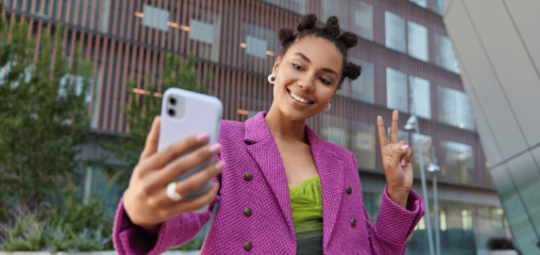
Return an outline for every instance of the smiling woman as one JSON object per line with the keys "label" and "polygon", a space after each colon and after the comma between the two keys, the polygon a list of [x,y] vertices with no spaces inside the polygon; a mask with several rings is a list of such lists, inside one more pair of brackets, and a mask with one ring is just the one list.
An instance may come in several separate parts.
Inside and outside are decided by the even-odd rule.
{"label": "smiling woman", "polygon": [[[220,203],[202,249],[201,254],[325,254],[405,254],[406,240],[424,213],[422,199],[412,191],[412,151],[403,140],[397,144],[398,112],[394,112],[389,143],[380,115],[378,121],[382,160],[388,184],[384,191],[377,221],[372,225],[362,200],[362,193],[355,154],[338,145],[324,140],[306,124],[306,120],[331,107],[330,103],[345,78],[355,79],[360,75],[361,67],[347,61],[347,50],[357,44],[357,36],[349,32],[341,33],[336,17],[330,17],[324,27],[316,27],[317,17],[312,14],[304,16],[297,27],[298,33],[290,29],[280,29],[279,36],[282,47],[268,79],[273,85],[274,100],[268,112],[261,112],[244,122],[221,120],[218,144],[202,146],[208,142],[204,134],[194,135],[158,153],[155,149],[160,120],[158,116],[148,136],[148,142],[135,169],[129,186],[118,209],[114,232],[115,244],[119,254],[161,254],[170,247],[181,245],[193,237],[211,217],[215,204]],[[166,187],[175,177],[213,156],[217,159],[216,165],[175,184],[176,191],[182,198],[212,177],[218,188],[197,199],[175,202],[167,197]],[[174,158],[176,169],[165,166]],[[195,151],[177,158],[191,149]]]}

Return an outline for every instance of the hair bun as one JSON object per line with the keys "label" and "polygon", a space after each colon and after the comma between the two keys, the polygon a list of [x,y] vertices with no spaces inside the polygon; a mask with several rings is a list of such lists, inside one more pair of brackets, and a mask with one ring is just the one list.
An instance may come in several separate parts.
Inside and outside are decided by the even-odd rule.
{"label": "hair bun", "polygon": [[294,31],[291,29],[285,28],[281,28],[283,29],[280,29],[278,34],[278,38],[281,42],[281,46],[284,46],[288,43],[294,40],[295,36],[294,35]]}
{"label": "hair bun", "polygon": [[361,74],[361,66],[355,64],[351,62],[349,62],[346,66],[343,75],[347,77],[352,80],[354,80],[358,78]]}
{"label": "hair bun", "polygon": [[357,35],[354,34],[349,32],[345,32],[341,34],[336,38],[336,39],[344,44],[349,48],[356,46],[358,42],[358,38]]}
{"label": "hair bun", "polygon": [[337,17],[333,16],[329,17],[326,24],[322,29],[323,33],[327,34],[335,38],[336,37],[340,34],[340,28],[338,24],[338,20]]}
{"label": "hair bun", "polygon": [[300,32],[314,28],[316,24],[317,20],[317,18],[315,14],[308,14],[303,16],[297,27],[297,30]]}

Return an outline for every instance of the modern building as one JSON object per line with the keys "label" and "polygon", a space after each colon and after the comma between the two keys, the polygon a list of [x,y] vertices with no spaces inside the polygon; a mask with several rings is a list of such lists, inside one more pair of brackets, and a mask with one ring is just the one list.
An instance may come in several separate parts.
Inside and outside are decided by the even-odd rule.
{"label": "modern building", "polygon": [[[353,82],[347,80],[332,102],[332,110],[309,119],[307,124],[322,137],[351,151],[356,155],[363,189],[363,201],[373,223],[376,219],[382,191],[386,184],[376,130],[376,117],[381,114],[389,126],[392,110],[400,110],[400,128],[412,114],[418,116],[421,136],[401,129],[398,139],[409,141],[416,153],[414,190],[421,194],[420,175],[417,144],[422,143],[425,167],[433,156],[439,159],[438,187],[441,254],[487,254],[486,243],[492,237],[512,237],[493,183],[474,117],[460,76],[461,72],[444,25],[441,0],[209,0],[4,0],[5,12],[14,19],[22,16],[29,21],[37,35],[50,31],[59,21],[65,24],[64,38],[68,52],[72,55],[74,41],[80,42],[86,55],[92,59],[94,66],[94,84],[92,96],[88,99],[93,141],[85,147],[82,159],[89,159],[103,153],[97,141],[126,134],[127,128],[119,107],[130,97],[126,87],[127,77],[135,77],[140,88],[145,73],[151,72],[155,79],[162,68],[164,53],[172,53],[183,56],[195,51],[199,59],[198,66],[199,78],[209,72],[215,74],[207,92],[223,101],[224,118],[243,122],[260,111],[268,110],[272,101],[272,85],[266,81],[280,47],[276,32],[283,27],[294,28],[304,14],[315,13],[322,22],[334,15],[339,18],[342,30],[354,32],[360,36],[358,45],[349,51],[349,59],[363,67],[361,78]],[[409,239],[407,254],[428,254],[426,220],[422,219]],[[100,190],[107,181],[99,166],[87,165],[85,177],[85,191]],[[434,219],[431,181],[434,175],[427,173],[431,223]],[[108,206],[115,207],[123,190],[112,189]],[[198,236],[203,237],[208,229],[208,223]],[[161,87],[156,79],[158,92]]]}
{"label": "modern building", "polygon": [[537,27],[540,22],[540,1],[483,0],[473,1],[450,0],[445,2],[444,22],[449,30],[451,40],[455,45],[456,55],[461,65],[463,84],[469,97],[485,153],[491,168],[491,172],[514,238],[514,242],[523,254],[540,254],[540,157],[540,120],[537,116],[540,103],[537,99],[540,92],[540,34]]}

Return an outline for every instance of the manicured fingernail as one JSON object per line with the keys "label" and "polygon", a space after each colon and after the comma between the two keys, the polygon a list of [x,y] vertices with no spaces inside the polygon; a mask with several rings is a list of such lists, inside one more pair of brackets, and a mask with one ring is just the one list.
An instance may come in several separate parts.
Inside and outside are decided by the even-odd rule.
{"label": "manicured fingernail", "polygon": [[402,166],[405,166],[405,160],[402,160],[401,163]]}
{"label": "manicured fingernail", "polygon": [[225,165],[225,162],[222,160],[220,160],[215,166],[218,172],[220,172],[224,169]]}
{"label": "manicured fingernail", "polygon": [[210,150],[210,152],[214,153],[218,151],[220,148],[221,150],[221,144],[217,143],[216,143],[212,145],[209,150]]}
{"label": "manicured fingernail", "polygon": [[410,147],[408,145],[404,145],[402,148],[404,150],[406,150]]}
{"label": "manicured fingernail", "polygon": [[200,141],[204,140],[204,139],[208,138],[208,134],[205,132],[200,132],[202,133],[198,133],[196,137],[197,140]]}
{"label": "manicured fingernail", "polygon": [[214,182],[213,185],[213,187],[215,191],[219,191],[220,184],[216,182]]}

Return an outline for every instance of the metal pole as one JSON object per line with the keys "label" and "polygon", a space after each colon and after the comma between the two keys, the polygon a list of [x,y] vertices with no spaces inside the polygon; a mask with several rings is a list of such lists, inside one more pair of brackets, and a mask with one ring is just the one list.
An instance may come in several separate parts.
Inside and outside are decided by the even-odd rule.
{"label": "metal pole", "polygon": [[[419,138],[417,144],[418,146],[421,175],[422,188],[425,207],[426,212],[425,219],[426,221],[428,238],[430,254],[434,255],[433,238],[432,239],[431,225],[429,211],[429,207],[427,191],[426,179],[425,176],[423,163],[422,146],[421,144],[420,137],[417,138]],[[415,132],[420,136],[419,127],[418,119],[415,124]]]}
{"label": "metal pole", "polygon": [[440,255],[440,238],[439,234],[440,230],[439,217],[439,207],[438,203],[437,184],[437,177],[435,172],[434,174],[433,181],[434,197],[434,201],[435,225],[435,235],[436,251],[436,255]]}

